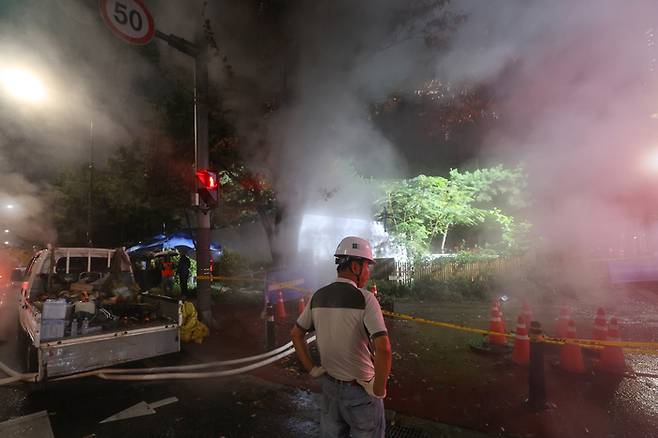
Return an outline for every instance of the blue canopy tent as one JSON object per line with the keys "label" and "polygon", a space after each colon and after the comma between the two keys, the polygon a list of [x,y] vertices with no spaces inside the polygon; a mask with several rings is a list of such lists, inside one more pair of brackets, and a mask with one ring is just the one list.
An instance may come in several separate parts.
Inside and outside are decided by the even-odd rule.
{"label": "blue canopy tent", "polygon": [[[145,242],[141,242],[126,249],[126,252],[131,255],[145,255],[149,253],[186,248],[190,253],[195,252],[195,243],[192,233],[184,231],[180,231],[168,235],[164,234],[155,235],[151,240]],[[210,247],[211,255],[214,261],[222,255],[222,247],[216,242],[211,242]]]}

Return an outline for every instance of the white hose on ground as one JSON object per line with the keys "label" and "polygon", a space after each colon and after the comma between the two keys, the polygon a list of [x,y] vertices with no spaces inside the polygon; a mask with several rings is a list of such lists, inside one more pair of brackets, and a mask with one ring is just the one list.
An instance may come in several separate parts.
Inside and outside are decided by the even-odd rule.
{"label": "white hose on ground", "polygon": [[[281,359],[295,352],[294,346],[290,348],[264,360],[253,364],[242,367],[229,370],[201,372],[193,373],[155,373],[133,374],[134,369],[130,369],[130,373],[122,374],[118,371],[125,371],[120,369],[102,369],[54,379],[52,381],[68,380],[91,376],[96,376],[106,380],[142,381],[159,380],[170,380],[197,379],[229,376],[244,373],[268,365]],[[270,356],[274,352],[280,351],[282,348],[292,344],[290,341],[289,343],[272,351],[258,356]],[[305,340],[309,344],[314,342],[317,337],[313,336]],[[249,358],[244,358],[231,361],[223,361],[226,365],[226,362],[244,361]],[[165,368],[178,368],[176,367],[162,367]],[[251,358],[258,357],[253,355]]]}
{"label": "white hose on ground", "polygon": [[292,340],[286,344],[271,351],[258,355],[230,360],[212,362],[197,364],[177,366],[146,368],[128,368],[122,369],[113,368],[101,370],[105,374],[141,374],[161,372],[183,371],[234,365],[251,362],[272,356],[292,347]]}
{"label": "white hose on ground", "polygon": [[21,380],[23,379],[19,376],[12,376],[6,378],[0,379],[0,386],[4,386],[2,385],[10,384]]}
{"label": "white hose on ground", "polygon": [[2,362],[0,362],[0,370],[11,377],[0,379],[0,386],[18,381],[32,382],[36,381],[37,373],[20,373],[14,370]]}
{"label": "white hose on ground", "polygon": [[2,362],[0,362],[0,370],[1,370],[6,374],[13,377],[18,375],[22,373],[20,373],[12,369]]}
{"label": "white hose on ground", "polygon": [[259,362],[239,368],[228,370],[190,373],[172,373],[150,374],[109,374],[99,373],[98,377],[108,380],[143,381],[158,380],[171,380],[194,379],[199,379],[230,376],[247,372],[265,366],[291,354],[295,352],[294,347],[290,349],[263,361]]}

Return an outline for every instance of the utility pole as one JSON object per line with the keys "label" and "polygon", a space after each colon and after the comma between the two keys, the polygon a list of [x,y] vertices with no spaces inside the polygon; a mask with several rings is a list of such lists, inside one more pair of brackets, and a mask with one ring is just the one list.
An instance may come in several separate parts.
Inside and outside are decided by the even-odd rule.
{"label": "utility pole", "polygon": [[[140,45],[148,44],[154,37],[159,38],[175,49],[194,59],[194,125],[196,189],[192,205],[197,208],[197,233],[196,237],[198,310],[205,323],[212,325],[210,285],[210,222],[209,211],[216,205],[217,185],[216,174],[212,175],[208,168],[209,161],[208,156],[208,41],[204,26],[197,32],[194,43],[172,34],[166,34],[155,29],[153,17],[141,1],[121,2],[117,0],[99,0],[99,12],[105,24],[118,37],[129,44]],[[199,180],[199,173],[207,177],[207,187],[202,187]],[[199,196],[201,189],[204,196]]]}
{"label": "utility pole", "polygon": [[93,119],[90,119],[89,126],[89,152],[88,171],[89,175],[88,188],[88,203],[87,226],[87,246],[91,248],[93,244],[92,229],[93,193],[94,162],[93,161],[93,144],[94,140],[93,131]]}
{"label": "utility pole", "polygon": [[[209,141],[208,124],[208,47],[204,31],[198,33],[195,44],[172,34],[166,34],[156,30],[155,36],[165,41],[172,47],[194,59],[194,116],[195,162],[194,171],[208,168],[209,162],[208,145]],[[210,218],[209,214],[210,206],[196,195],[194,204],[197,208],[197,224],[196,243],[197,265],[197,292],[198,296],[197,307],[203,321],[210,325],[212,322],[210,277],[211,273],[210,265],[211,261],[210,246]],[[199,188],[199,181],[195,178],[197,189]]]}
{"label": "utility pole", "polygon": [[[204,31],[196,38],[199,49],[195,61],[195,89],[194,93],[195,113],[195,172],[201,169],[208,169],[209,165],[208,89],[208,47]],[[197,307],[202,319],[210,326],[212,325],[211,298],[211,283],[210,278],[212,273],[210,267],[211,260],[210,245],[210,220],[209,207],[204,199],[199,199],[197,209],[197,298]],[[199,186],[199,181],[195,177],[195,183]]]}

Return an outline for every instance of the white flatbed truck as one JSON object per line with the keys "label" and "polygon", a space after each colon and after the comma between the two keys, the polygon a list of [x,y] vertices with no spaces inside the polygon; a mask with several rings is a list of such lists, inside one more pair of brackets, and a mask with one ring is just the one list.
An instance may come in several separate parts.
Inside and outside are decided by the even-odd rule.
{"label": "white flatbed truck", "polygon": [[[49,301],[60,306],[57,312],[62,319],[50,320],[44,318],[44,297],[58,293],[58,287],[68,288],[74,283],[81,284],[94,279],[97,286],[110,276],[112,261],[116,252],[121,250],[97,248],[50,248],[39,251],[30,261],[21,284],[19,298],[19,353],[27,371],[37,373],[37,381],[43,381],[53,377],[69,375],[180,351],[179,327],[182,318],[180,301],[172,298],[144,293],[139,294],[139,304],[153,310],[152,318],[141,320],[134,317],[132,322],[126,317],[120,318],[102,310],[107,323],[94,326],[93,315],[85,312],[92,320],[91,327],[86,320],[84,330],[78,330],[79,323],[71,314],[74,305],[63,299]],[[128,261],[120,274],[134,283],[129,260],[123,251],[123,257]],[[103,307],[98,298],[92,306],[97,315]],[[89,312],[91,304],[85,303],[84,309]],[[53,287],[53,283],[61,281],[57,287]],[[91,286],[92,293],[96,293],[95,286]]]}

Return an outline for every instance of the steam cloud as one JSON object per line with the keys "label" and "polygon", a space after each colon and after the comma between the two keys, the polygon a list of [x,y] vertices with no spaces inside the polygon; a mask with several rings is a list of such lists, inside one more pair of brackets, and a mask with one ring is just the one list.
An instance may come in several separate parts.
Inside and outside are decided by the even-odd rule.
{"label": "steam cloud", "polygon": [[12,228],[11,243],[56,243],[56,235],[47,203],[52,202],[48,182],[63,166],[79,165],[82,170],[89,156],[93,122],[94,162],[103,164],[109,150],[121,144],[126,144],[143,133],[143,126],[154,118],[153,108],[143,98],[135,95],[134,85],[154,74],[152,68],[133,49],[114,38],[99,20],[95,3],[60,0],[56,2],[27,1],[4,6],[7,10],[0,31],[1,69],[23,69],[39,77],[44,84],[46,96],[42,102],[26,103],[3,94],[0,104],[3,116],[0,126],[0,159],[3,171],[0,177],[0,197],[18,206],[12,213],[3,211],[3,222]]}
{"label": "steam cloud", "polygon": [[[211,67],[213,86],[246,139],[244,151],[253,166],[271,170],[270,175],[290,221],[282,226],[277,250],[285,255],[296,252],[298,223],[305,212],[366,219],[371,217],[370,205],[377,194],[368,179],[411,175],[400,153],[407,145],[390,143],[369,118],[368,105],[398,90],[412,90],[432,76],[455,86],[487,85],[494,94],[498,119],[483,144],[481,163],[525,161],[535,202],[530,214],[536,232],[550,247],[571,251],[640,251],[651,246],[651,229],[639,225],[637,217],[650,217],[655,194],[650,188],[657,180],[641,165],[655,144],[656,57],[654,8],[651,1],[578,3],[510,1],[482,2],[471,0],[441,4],[408,24],[416,27],[448,10],[466,16],[444,51],[428,47],[422,38],[398,38],[394,24],[407,3],[393,0],[340,1],[290,4],[279,22],[261,20],[252,3],[227,0],[208,3],[198,2],[155,2],[151,6],[158,30],[192,39],[203,18],[209,19],[220,47]],[[0,48],[5,62],[26,63],[44,72],[55,95],[57,107],[15,109],[5,102],[0,140],[4,157],[15,159],[22,144],[24,168],[53,168],[50,158],[65,162],[85,157],[90,114],[95,121],[98,152],[141,134],[142,125],[154,118],[152,107],[134,91],[162,73],[191,81],[191,61],[160,42],[140,53],[113,38],[100,23],[93,4],[60,1],[56,2],[28,2],[14,23],[5,22],[0,33]],[[160,64],[157,73],[141,56],[158,51]],[[23,173],[13,165],[0,178],[17,178],[12,172]],[[270,101],[277,111],[262,111],[265,101]],[[225,55],[233,70],[226,69]]]}
{"label": "steam cloud", "polygon": [[[373,202],[380,193],[370,179],[399,177],[406,172],[406,165],[393,144],[388,141],[370,119],[369,106],[401,88],[412,89],[422,69],[427,69],[427,50],[421,38],[396,42],[391,33],[404,4],[398,1],[368,1],[354,2],[343,1],[306,3],[296,6],[281,36],[276,29],[259,29],[256,22],[246,29],[268,37],[287,39],[290,52],[262,54],[273,58],[271,70],[261,71],[241,62],[241,52],[232,52],[231,39],[220,37],[226,44],[229,59],[236,59],[236,72],[248,75],[248,83],[264,95],[272,88],[282,93],[274,96],[280,105],[279,109],[263,123],[256,118],[246,129],[267,136],[269,155],[252,148],[254,166],[264,161],[270,169],[279,200],[285,208],[285,221],[280,227],[275,250],[289,260],[298,258],[300,222],[305,214],[371,221]],[[353,226],[326,231],[332,236],[317,236],[307,244],[315,254],[331,254],[339,240],[346,235],[369,233],[370,229]],[[331,266],[331,255],[322,261]],[[252,144],[258,145],[258,139],[250,136]],[[245,110],[248,105],[232,105]],[[354,225],[360,221],[344,221]]]}
{"label": "steam cloud", "polygon": [[617,256],[622,249],[628,254],[650,247],[649,236],[640,244],[635,238],[647,233],[640,224],[653,211],[642,208],[656,198],[656,191],[643,189],[656,183],[656,176],[649,173],[644,165],[656,144],[655,125],[656,61],[654,2],[640,1],[623,4],[613,1],[591,3],[575,2],[467,2],[453,4],[469,17],[452,40],[451,50],[437,61],[437,74],[457,83],[487,83],[495,91],[500,118],[483,145],[489,160],[525,161],[535,201],[531,214],[537,234],[544,237],[547,246],[561,251],[605,255],[611,248]]}

